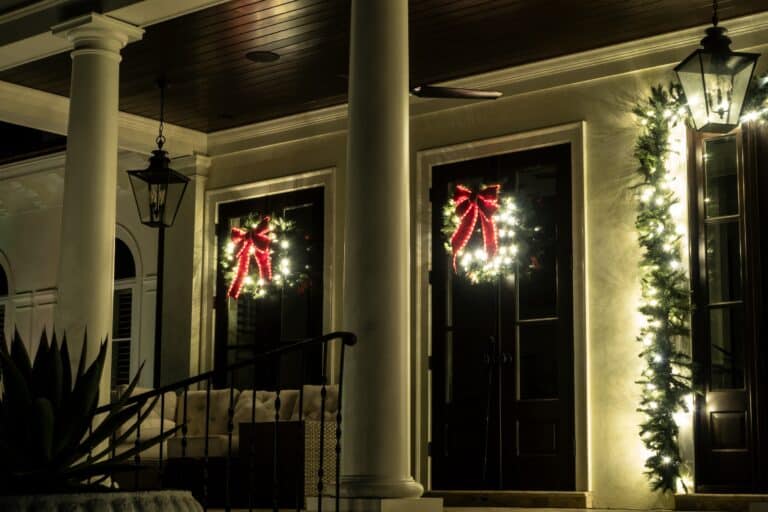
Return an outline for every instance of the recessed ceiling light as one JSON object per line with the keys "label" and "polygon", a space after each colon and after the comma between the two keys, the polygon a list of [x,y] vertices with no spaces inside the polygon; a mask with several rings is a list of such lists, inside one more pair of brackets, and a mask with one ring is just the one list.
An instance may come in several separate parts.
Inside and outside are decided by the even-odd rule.
{"label": "recessed ceiling light", "polygon": [[277,53],[269,51],[260,51],[256,50],[247,53],[245,57],[254,62],[259,63],[269,63],[277,61],[280,57]]}

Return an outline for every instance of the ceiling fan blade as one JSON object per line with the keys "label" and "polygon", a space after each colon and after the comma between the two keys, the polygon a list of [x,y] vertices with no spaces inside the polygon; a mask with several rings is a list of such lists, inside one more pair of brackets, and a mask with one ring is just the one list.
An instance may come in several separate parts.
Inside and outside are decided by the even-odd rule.
{"label": "ceiling fan blade", "polygon": [[502,96],[502,93],[498,91],[480,90],[439,86],[425,85],[412,88],[410,93],[417,97],[428,98],[441,98],[464,99],[480,100],[481,99],[496,99]]}

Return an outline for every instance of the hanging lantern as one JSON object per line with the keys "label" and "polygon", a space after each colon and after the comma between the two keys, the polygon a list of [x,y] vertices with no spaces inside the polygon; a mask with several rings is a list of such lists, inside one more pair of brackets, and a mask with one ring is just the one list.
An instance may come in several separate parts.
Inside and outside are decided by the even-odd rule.
{"label": "hanging lantern", "polygon": [[738,126],[747,92],[759,54],[734,52],[730,48],[731,40],[725,35],[726,29],[718,26],[717,1],[713,1],[713,26],[706,30],[706,35],[701,42],[702,48],[695,51],[676,67],[675,71],[685,93],[688,106],[695,128],[701,132],[709,132],[726,133]]}
{"label": "hanging lantern", "polygon": [[141,222],[146,225],[153,227],[170,227],[173,223],[180,206],[189,178],[169,167],[170,160],[163,146],[166,140],[163,134],[164,110],[164,93],[165,85],[161,81],[161,105],[159,134],[156,140],[159,149],[154,150],[149,160],[149,165],[146,169],[128,171],[128,173]]}

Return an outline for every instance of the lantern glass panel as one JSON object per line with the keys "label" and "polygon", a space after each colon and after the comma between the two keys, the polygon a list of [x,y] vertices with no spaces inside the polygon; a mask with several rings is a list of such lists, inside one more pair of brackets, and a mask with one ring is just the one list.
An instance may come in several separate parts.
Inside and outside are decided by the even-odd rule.
{"label": "lantern glass panel", "polygon": [[755,54],[714,52],[698,49],[676,68],[679,80],[685,92],[689,108],[696,128],[701,131],[728,132],[739,124],[743,105],[757,58]]}
{"label": "lantern glass panel", "polygon": [[172,225],[176,217],[188,180],[185,176],[171,169],[153,169],[151,167],[145,170],[129,171],[129,175],[141,222],[146,225],[156,227],[163,226],[168,227]]}

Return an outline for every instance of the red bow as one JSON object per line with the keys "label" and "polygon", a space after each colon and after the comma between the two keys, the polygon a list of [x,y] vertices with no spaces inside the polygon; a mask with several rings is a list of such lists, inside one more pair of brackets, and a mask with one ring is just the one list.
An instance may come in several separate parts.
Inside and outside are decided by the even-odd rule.
{"label": "red bow", "polygon": [[464,249],[472,235],[478,218],[480,219],[485,250],[489,258],[495,256],[497,249],[497,240],[496,227],[492,217],[498,209],[498,193],[501,186],[497,184],[484,187],[480,192],[476,193],[461,185],[457,185],[454,194],[455,211],[460,219],[459,225],[451,237],[450,241],[452,247],[454,272],[456,268],[456,260],[458,253]]}
{"label": "red bow", "polygon": [[232,242],[238,247],[236,255],[238,262],[236,276],[228,289],[227,296],[238,299],[244,280],[248,274],[251,254],[258,264],[260,278],[266,281],[270,281],[272,277],[270,250],[271,240],[269,236],[269,217],[265,216],[256,227],[249,229],[232,228],[231,233]]}

